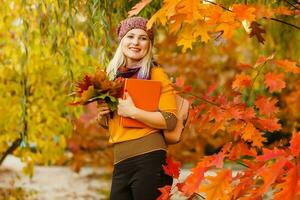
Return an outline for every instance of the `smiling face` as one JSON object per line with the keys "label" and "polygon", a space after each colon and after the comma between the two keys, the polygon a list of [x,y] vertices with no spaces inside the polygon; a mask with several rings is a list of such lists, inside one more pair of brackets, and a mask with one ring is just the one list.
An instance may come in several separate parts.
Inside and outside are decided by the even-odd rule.
{"label": "smiling face", "polygon": [[133,29],[129,31],[128,31],[126,35],[124,36],[122,44],[122,51],[126,58],[126,63],[129,67],[138,63],[147,53],[149,49],[150,43],[149,37],[145,31],[141,29]]}

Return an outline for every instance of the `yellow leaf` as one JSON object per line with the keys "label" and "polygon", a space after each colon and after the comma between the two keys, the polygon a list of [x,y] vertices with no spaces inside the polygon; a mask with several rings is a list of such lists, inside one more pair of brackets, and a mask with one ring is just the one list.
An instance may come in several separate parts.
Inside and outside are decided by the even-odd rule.
{"label": "yellow leaf", "polygon": [[200,22],[196,27],[195,25],[195,30],[193,34],[195,39],[196,38],[199,36],[201,36],[201,40],[206,43],[207,43],[210,38],[209,34],[208,36],[208,31],[209,29],[207,24],[204,21]]}
{"label": "yellow leaf", "polygon": [[176,42],[178,46],[183,46],[182,50],[183,54],[188,48],[192,49],[192,44],[195,40],[195,39],[192,33],[191,34],[192,26],[186,26],[188,25],[184,26],[183,30],[179,32],[178,38]]}
{"label": "yellow leaf", "polygon": [[182,0],[181,2],[177,4],[176,9],[177,13],[186,15],[185,16],[185,22],[187,23],[191,23],[194,21],[196,21],[203,18],[203,16],[201,10],[203,9],[202,6],[206,6],[202,4],[201,5],[199,0]]}

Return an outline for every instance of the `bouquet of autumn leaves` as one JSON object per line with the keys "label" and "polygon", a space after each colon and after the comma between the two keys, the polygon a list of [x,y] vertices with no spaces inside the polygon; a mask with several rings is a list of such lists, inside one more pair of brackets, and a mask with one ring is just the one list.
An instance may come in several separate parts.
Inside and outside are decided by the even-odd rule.
{"label": "bouquet of autumn leaves", "polygon": [[69,103],[69,105],[77,106],[78,105],[85,105],[95,101],[105,101],[108,105],[111,110],[114,111],[117,109],[118,100],[116,100],[120,97],[121,93],[124,83],[124,79],[122,78],[118,78],[112,81],[109,80],[105,72],[99,69],[94,75],[85,75],[83,79],[80,81],[76,83],[76,91],[71,94],[71,95],[75,95],[78,99],[74,102]]}

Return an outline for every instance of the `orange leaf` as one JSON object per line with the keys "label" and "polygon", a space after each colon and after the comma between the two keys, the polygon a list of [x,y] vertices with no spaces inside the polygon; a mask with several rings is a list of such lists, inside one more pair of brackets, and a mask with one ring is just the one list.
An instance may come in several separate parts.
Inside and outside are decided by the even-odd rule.
{"label": "orange leaf", "polygon": [[256,120],[261,127],[259,127],[260,129],[269,131],[270,132],[279,131],[281,128],[281,124],[278,123],[278,119],[274,118],[269,118],[265,119],[260,119]]}
{"label": "orange leaf", "polygon": [[232,84],[232,89],[238,91],[239,91],[244,88],[249,87],[251,83],[251,77],[249,75],[237,74],[235,77],[235,79],[233,83]]}
{"label": "orange leaf", "polygon": [[176,9],[177,13],[186,15],[185,16],[185,20],[184,21],[188,23],[193,23],[191,22],[196,21],[203,18],[202,12],[199,11],[203,10],[205,5],[200,3],[200,1],[196,0],[182,0],[177,4]]}
{"label": "orange leaf", "polygon": [[277,178],[280,174],[280,172],[283,168],[286,162],[286,158],[282,157],[274,164],[270,167],[266,167],[261,170],[258,174],[259,175],[263,177],[264,182],[262,186],[260,186],[260,187],[256,194],[258,195],[262,195],[266,193],[271,185],[272,184],[274,183]]}
{"label": "orange leaf", "polygon": [[207,23],[210,24],[216,24],[220,22],[221,20],[221,18],[223,11],[221,7],[216,5],[212,5],[211,4],[210,9],[206,10],[208,11],[208,18]]}
{"label": "orange leaf", "polygon": [[257,156],[256,159],[258,161],[268,161],[268,160],[276,158],[280,156],[284,156],[286,154],[284,150],[279,149],[275,148],[272,150],[268,150],[270,149],[263,148],[263,155]]}
{"label": "orange leaf", "polygon": [[264,142],[266,140],[263,136],[262,138],[262,133],[261,133],[255,128],[253,124],[249,122],[246,126],[242,132],[242,138],[245,142],[246,141],[252,142],[252,146],[262,147],[263,146],[262,142]]}
{"label": "orange leaf", "polygon": [[194,27],[195,29],[193,33],[194,37],[197,38],[199,36],[201,36],[201,41],[205,42],[206,44],[210,38],[210,36],[208,34],[209,28],[206,22],[202,21],[198,24],[198,25]]}
{"label": "orange leaf", "polygon": [[292,138],[290,142],[290,146],[291,152],[293,156],[298,157],[300,152],[300,132],[296,132],[296,129],[295,131],[294,129]]}
{"label": "orange leaf", "polygon": [[134,6],[128,13],[129,14],[128,17],[130,17],[136,15],[148,4],[153,0],[143,0],[141,1]]}
{"label": "orange leaf", "polygon": [[266,63],[264,62],[266,62],[273,59],[274,57],[274,53],[269,56],[268,57],[260,56],[257,60],[254,66],[254,68],[256,68],[264,64]]}
{"label": "orange leaf", "polygon": [[285,15],[291,15],[294,13],[292,11],[285,7],[282,6],[275,9],[276,14]]}
{"label": "orange leaf", "polygon": [[245,109],[242,115],[242,119],[246,120],[247,121],[256,117],[256,114],[253,108],[254,107],[249,107]]}
{"label": "orange leaf", "polygon": [[206,195],[206,200],[230,200],[232,195],[231,193],[232,189],[232,188],[230,184],[232,180],[232,175],[231,170],[225,169],[223,169],[219,172],[218,172],[216,176],[208,176],[207,179],[209,182],[209,184],[203,185],[200,187],[200,191],[205,193]]}
{"label": "orange leaf", "polygon": [[286,84],[282,79],[284,75],[284,74],[280,73],[282,74],[277,74],[273,73],[269,72],[271,73],[267,73],[264,78],[265,78],[264,82],[267,88],[269,88],[269,91],[272,92],[276,91],[280,92],[282,89],[286,87]]}
{"label": "orange leaf", "polygon": [[228,152],[232,145],[231,143],[226,143],[223,147],[221,151],[217,154],[210,156],[214,159],[211,162],[211,164],[216,166],[218,168],[223,168],[223,163],[225,156]]}
{"label": "orange leaf", "polygon": [[236,18],[241,21],[246,20],[250,22],[254,21],[256,17],[254,14],[255,10],[255,8],[244,4],[233,4],[232,9],[232,11],[236,14]]}
{"label": "orange leaf", "polygon": [[211,106],[208,112],[210,113],[210,120],[214,120],[213,119],[217,122],[220,122],[224,120],[225,114],[224,109],[223,111],[220,107],[216,106],[212,106],[212,108]]}
{"label": "orange leaf", "polygon": [[299,167],[295,166],[293,166],[289,171],[286,177],[285,178],[284,182],[281,183],[276,186],[277,189],[279,189],[279,192],[275,193],[274,198],[276,200],[281,200],[285,199],[292,200],[297,200],[300,198],[299,193],[300,195],[300,186],[299,182],[300,178],[299,173]]}
{"label": "orange leaf", "polygon": [[171,186],[167,185],[166,186],[159,188],[159,190],[161,193],[161,195],[155,200],[169,200],[171,196],[170,194],[171,188]]}
{"label": "orange leaf", "polygon": [[297,63],[293,61],[288,60],[284,59],[286,60],[277,60],[276,63],[277,64],[281,66],[286,72],[290,72],[298,74],[300,73],[300,68],[296,66]]}
{"label": "orange leaf", "polygon": [[179,167],[180,169],[181,163],[179,162],[173,161],[171,157],[167,157],[166,161],[167,165],[163,165],[163,169],[164,171],[167,175],[172,176],[172,177],[177,179],[179,176]]}
{"label": "orange leaf", "polygon": [[229,159],[232,160],[238,159],[242,156],[246,156],[245,155],[254,157],[255,155],[256,157],[256,151],[252,149],[249,148],[248,145],[242,142],[239,142],[239,143],[232,147],[232,148],[229,155]]}
{"label": "orange leaf", "polygon": [[200,184],[204,178],[204,174],[206,170],[206,167],[203,166],[202,163],[198,163],[196,167],[191,170],[191,174],[187,177],[183,183],[177,185],[179,190],[180,191],[184,194],[182,195],[189,197],[195,193],[198,189],[200,185]]}
{"label": "orange leaf", "polygon": [[192,26],[190,25],[185,25],[178,36],[176,43],[179,46],[183,46],[182,51],[183,53],[187,51],[186,50],[190,48],[191,50],[192,48],[192,43],[195,42],[196,39],[191,32],[192,28]]}
{"label": "orange leaf", "polygon": [[241,24],[237,22],[233,21],[234,22],[227,22],[221,23],[217,26],[216,31],[222,31],[222,34],[224,38],[229,39],[233,36],[234,31],[239,27],[241,26]]}
{"label": "orange leaf", "polygon": [[255,101],[255,105],[260,111],[260,113],[264,115],[269,117],[274,115],[275,114],[279,112],[279,109],[274,105],[276,104],[278,100],[276,99],[267,99],[263,96],[261,96]]}

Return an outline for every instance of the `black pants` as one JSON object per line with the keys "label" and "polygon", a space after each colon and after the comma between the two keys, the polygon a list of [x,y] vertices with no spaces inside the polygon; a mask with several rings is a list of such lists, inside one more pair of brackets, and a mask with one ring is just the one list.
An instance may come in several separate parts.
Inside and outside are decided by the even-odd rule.
{"label": "black pants", "polygon": [[111,192],[110,196],[110,200],[154,200],[161,194],[158,188],[167,185],[172,185],[173,181],[171,177],[165,174],[162,167],[163,163],[165,166],[166,152],[162,150],[158,150],[152,152],[130,158],[127,159],[116,164],[114,167]]}

